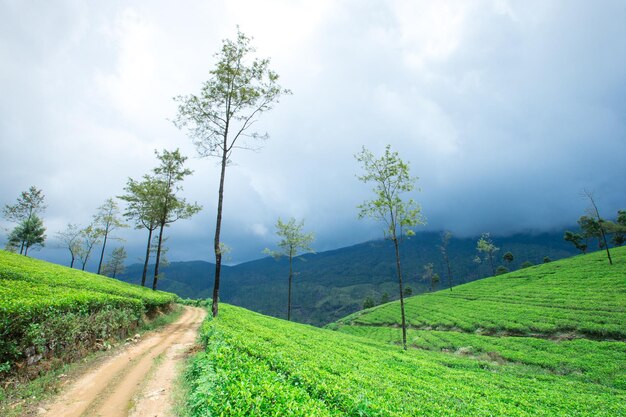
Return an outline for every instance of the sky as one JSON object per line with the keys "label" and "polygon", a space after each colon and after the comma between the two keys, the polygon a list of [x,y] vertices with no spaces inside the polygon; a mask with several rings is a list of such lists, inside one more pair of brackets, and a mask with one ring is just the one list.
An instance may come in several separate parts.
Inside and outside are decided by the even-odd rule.
{"label": "sky", "polygon": [[[172,123],[178,110],[172,97],[198,93],[214,64],[223,39],[234,37],[238,27],[253,39],[257,58],[269,58],[282,86],[293,91],[260,119],[255,128],[270,135],[259,152],[237,150],[227,171],[222,240],[232,249],[227,262],[233,264],[261,257],[263,248],[276,246],[275,225],[277,218],[305,219],[305,230],[316,234],[315,250],[322,251],[383,237],[380,224],[357,219],[357,206],[372,195],[369,187],[357,181],[360,168],[354,156],[363,146],[380,155],[387,143],[409,163],[419,189],[409,195],[421,204],[427,223],[422,230],[450,230],[460,236],[554,230],[572,225],[589,205],[580,195],[583,189],[593,190],[603,216],[613,218],[617,210],[626,207],[626,47],[626,1],[512,1],[500,0],[452,1],[282,0],[260,1],[79,1],[31,2],[0,0],[0,205],[13,204],[21,191],[33,185],[44,190],[48,207],[43,217],[48,235],[46,247],[33,256],[59,262],[69,262],[69,254],[54,237],[69,222],[85,226],[105,199],[121,195],[128,178],[139,178],[157,165],[153,150],[180,148],[194,174],[185,181],[181,195],[204,206],[193,219],[176,221],[167,231],[170,261],[211,260],[219,175],[218,160],[199,157],[189,137]],[[147,232],[130,228],[114,233],[120,239],[109,246],[126,246],[130,262],[139,262]],[[14,224],[1,220],[0,246]]]}

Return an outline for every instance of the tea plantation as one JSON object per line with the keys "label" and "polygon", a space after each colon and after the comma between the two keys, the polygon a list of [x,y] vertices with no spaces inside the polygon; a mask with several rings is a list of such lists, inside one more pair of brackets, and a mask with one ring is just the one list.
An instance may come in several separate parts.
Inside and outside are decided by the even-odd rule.
{"label": "tea plantation", "polygon": [[206,322],[201,332],[207,350],[195,358],[187,375],[191,388],[189,407],[191,415],[260,416],[626,416],[626,252],[625,248],[614,251],[615,266],[609,266],[601,252],[530,268],[408,300],[410,349],[405,352],[400,348],[399,305],[395,302],[352,315],[331,326],[339,331],[315,328],[268,317],[225,304],[217,319]]}
{"label": "tea plantation", "polygon": [[179,298],[173,294],[150,290],[109,278],[29,258],[0,250],[0,376],[16,368],[21,368],[44,357],[59,356],[70,356],[82,349],[87,349],[98,341],[103,341],[110,337],[123,336],[134,328],[143,318],[161,308],[166,308]]}

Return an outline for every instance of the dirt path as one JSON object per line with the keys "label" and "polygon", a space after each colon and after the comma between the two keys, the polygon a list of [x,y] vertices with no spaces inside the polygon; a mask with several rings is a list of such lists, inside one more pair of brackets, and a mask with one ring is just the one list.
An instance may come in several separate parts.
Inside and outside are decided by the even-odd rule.
{"label": "dirt path", "polygon": [[171,417],[171,401],[172,385],[177,376],[178,364],[182,358],[186,349],[193,345],[196,338],[198,328],[207,313],[201,308],[186,307],[180,319],[157,332],[146,335],[138,342],[128,346],[122,351],[76,381],[53,403],[45,408],[47,412],[43,415],[53,417],[158,417]]}

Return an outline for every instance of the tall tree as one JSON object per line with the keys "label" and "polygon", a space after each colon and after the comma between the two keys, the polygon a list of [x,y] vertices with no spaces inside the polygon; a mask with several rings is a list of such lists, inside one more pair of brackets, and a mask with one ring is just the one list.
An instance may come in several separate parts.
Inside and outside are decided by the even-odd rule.
{"label": "tall tree", "polygon": [[80,248],[76,256],[81,263],[81,269],[84,271],[87,263],[90,257],[94,247],[101,242],[102,235],[100,230],[94,224],[90,224],[90,225],[81,230],[81,243]]}
{"label": "tall tree", "polygon": [[452,236],[452,232],[447,231],[441,234],[441,243],[439,246],[440,251],[444,260],[447,269],[447,273],[449,288],[449,290],[452,291],[452,275],[450,262],[448,252],[448,248],[449,242]]}
{"label": "tall tree", "polygon": [[585,197],[589,200],[591,205],[590,212],[597,222],[604,247],[606,251],[607,257],[610,265],[612,265],[612,260],[606,237],[605,229],[603,225],[604,221],[601,217],[593,194],[590,190],[584,190],[583,193]]}
{"label": "tall tree", "polygon": [[376,158],[373,153],[363,147],[361,152],[354,157],[362,164],[364,174],[357,178],[365,183],[372,183],[375,197],[358,206],[360,219],[367,217],[374,219],[384,224],[384,235],[392,241],[394,245],[396,261],[396,269],[399,289],[403,340],[403,346],[406,351],[406,324],[404,302],[403,279],[400,260],[399,241],[403,235],[414,235],[412,227],[425,223],[421,213],[421,208],[413,199],[403,200],[402,195],[414,190],[417,178],[411,177],[409,171],[409,164],[404,162],[395,151],[391,151],[391,146],[387,145],[384,153],[380,158]]}
{"label": "tall tree", "polygon": [[110,260],[104,264],[103,269],[103,274],[115,278],[118,273],[122,273],[125,269],[124,263],[127,257],[127,253],[124,247],[122,246],[117,248],[112,251]]}
{"label": "tall tree", "polygon": [[225,173],[234,149],[258,149],[260,142],[268,138],[267,133],[260,133],[250,129],[264,112],[269,111],[282,95],[291,93],[278,84],[278,74],[271,70],[269,59],[251,59],[255,50],[251,45],[251,39],[238,30],[236,40],[224,40],[221,51],[215,55],[217,62],[215,68],[210,71],[210,79],[203,84],[199,95],[180,96],[175,99],[179,104],[177,117],[175,123],[178,128],[185,128],[195,144],[200,157],[217,157],[221,160],[216,223],[213,246],[215,257],[215,274],[212,307],[212,315],[217,317],[218,311],[220,277],[222,258],[220,240],[224,194]]}
{"label": "tall tree", "polygon": [[20,249],[20,254],[28,255],[28,251],[30,248],[43,247],[46,238],[45,231],[46,230],[41,219],[36,214],[32,214],[31,216],[23,221],[9,234],[7,248],[11,251],[14,247],[15,251],[19,245]]}
{"label": "tall tree", "polygon": [[123,228],[128,227],[120,217],[120,213],[118,205],[112,198],[108,198],[98,209],[98,211],[94,217],[94,224],[99,230],[103,238],[103,241],[101,250],[101,254],[98,266],[97,274],[101,273],[106,245],[111,232],[119,228]]}
{"label": "tall tree", "polygon": [[195,203],[191,204],[187,203],[185,199],[176,195],[183,189],[180,183],[194,171],[183,167],[187,158],[182,155],[178,148],[174,151],[169,151],[165,150],[161,153],[155,152],[161,164],[153,170],[155,179],[157,182],[154,191],[158,197],[157,215],[156,219],[158,226],[158,237],[154,275],[152,289],[156,291],[158,282],[161,253],[163,238],[164,228],[177,220],[189,218],[201,210],[201,206]]}
{"label": "tall tree", "polygon": [[23,254],[27,242],[24,240],[26,227],[33,227],[34,223],[30,221],[33,215],[42,214],[47,207],[44,203],[45,196],[42,191],[32,185],[27,191],[23,191],[18,198],[16,204],[12,205],[6,205],[3,209],[3,214],[6,219],[20,224],[16,227],[22,230],[14,230],[13,239],[17,236],[22,236],[19,242],[20,254]]}
{"label": "tall tree", "polygon": [[163,183],[151,176],[145,175],[141,181],[136,181],[129,178],[126,187],[123,189],[128,193],[118,198],[128,203],[124,216],[130,220],[134,220],[136,229],[144,228],[148,230],[148,237],[141,281],[141,285],[145,286],[149,261],[151,253],[152,241],[153,234],[159,225],[160,201],[161,201],[159,188]]}
{"label": "tall tree", "polygon": [[70,268],[73,268],[76,258],[79,253],[81,245],[81,230],[79,226],[75,224],[68,224],[65,229],[56,233],[57,237],[65,249],[66,247],[70,253],[71,259]]}
{"label": "tall tree", "polygon": [[478,240],[476,249],[480,254],[484,254],[486,260],[489,260],[492,271],[492,275],[496,276],[496,270],[493,257],[498,250],[499,252],[499,248],[495,246],[493,242],[490,237],[490,233],[483,233],[480,239]]}
{"label": "tall tree", "polygon": [[314,239],[314,234],[303,232],[304,220],[297,222],[295,218],[291,218],[288,222],[284,222],[279,218],[276,225],[276,233],[281,239],[278,244],[279,251],[271,251],[267,248],[264,252],[269,254],[277,258],[284,256],[288,256],[289,262],[288,295],[287,320],[291,320],[293,264],[292,264],[293,258],[304,252],[313,252],[310,246]]}
{"label": "tall tree", "polygon": [[513,256],[512,252],[507,252],[503,255],[502,259],[510,266],[514,259],[514,254]]}

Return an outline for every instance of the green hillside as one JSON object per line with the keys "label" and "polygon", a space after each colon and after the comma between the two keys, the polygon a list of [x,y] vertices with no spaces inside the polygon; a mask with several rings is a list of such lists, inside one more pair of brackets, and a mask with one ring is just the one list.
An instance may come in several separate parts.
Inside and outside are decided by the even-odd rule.
{"label": "green hillside", "polygon": [[626,247],[614,250],[615,265],[610,268],[601,252],[576,257],[426,295],[408,299],[410,350],[404,351],[400,348],[399,306],[394,302],[352,315],[328,327],[340,330],[320,329],[268,317],[224,304],[218,318],[205,323],[201,333],[207,349],[195,358],[187,377],[191,385],[190,415],[257,416],[540,416],[626,416]]}
{"label": "green hillside", "polygon": [[65,267],[0,250],[0,375],[16,367],[23,369],[26,363],[31,364],[44,357],[63,356],[89,347],[110,337],[119,337],[136,327],[145,315],[150,315],[160,308],[165,308],[178,299],[176,295],[147,289],[121,282],[117,280]]}
{"label": "green hillside", "polygon": [[[369,296],[379,301],[384,293],[388,293],[393,301],[396,293],[394,247],[390,240],[376,240],[338,249],[300,256],[294,263],[295,275],[292,298],[292,318],[298,322],[317,325],[323,325],[337,320],[362,308],[364,299]],[[221,297],[223,301],[279,318],[286,318],[289,261],[283,259],[277,260],[267,257],[233,266],[222,266]],[[510,250],[516,258],[508,267],[517,270],[523,262],[541,263],[545,255],[554,260],[570,256],[576,252],[575,248],[563,239],[563,232],[559,231],[539,234],[523,233],[507,236],[494,236],[494,242],[501,248],[499,256]],[[402,263],[407,284],[417,294],[428,290],[429,285],[421,280],[424,264],[431,263],[442,278],[441,287],[448,287],[446,271],[438,246],[441,242],[441,235],[437,232],[421,232],[402,242]],[[162,269],[164,276],[159,282],[159,287],[167,291],[174,292],[184,298],[207,298],[211,296],[213,287],[214,264],[193,260],[192,262],[173,262]],[[473,261],[476,255],[476,237],[453,237],[450,241],[448,250],[452,267],[454,285],[483,278],[490,274],[490,267],[485,263],[478,265]],[[127,282],[140,283],[143,265],[131,265],[119,278]]]}
{"label": "green hillside", "polygon": [[[551,263],[527,268],[503,275],[489,278],[434,293],[408,298],[406,302],[407,323],[414,329],[431,329],[494,335],[555,336],[564,333],[595,339],[602,338],[626,340],[626,247],[613,249],[614,265],[609,265],[604,252],[581,255]],[[338,322],[340,329],[346,332],[345,326],[397,326],[400,322],[399,304],[395,302],[355,313]]]}

